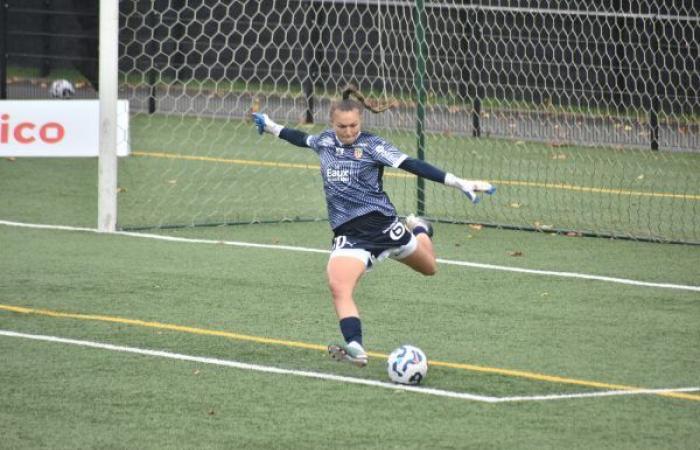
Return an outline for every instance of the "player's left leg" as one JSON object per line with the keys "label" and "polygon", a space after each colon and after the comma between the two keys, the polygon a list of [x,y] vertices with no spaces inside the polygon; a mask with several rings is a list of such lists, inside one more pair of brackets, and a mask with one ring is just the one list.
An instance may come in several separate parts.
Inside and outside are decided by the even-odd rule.
{"label": "player's left leg", "polygon": [[328,281],[341,331],[346,343],[338,345],[332,344],[327,347],[331,358],[341,361],[347,361],[363,368],[367,363],[367,355],[362,345],[362,330],[358,309],[353,298],[353,292],[366,267],[367,262],[359,258],[348,256],[336,256],[332,255],[328,263],[327,270]]}
{"label": "player's left leg", "polygon": [[359,312],[353,298],[353,292],[358,281],[365,271],[366,266],[364,262],[357,258],[346,256],[336,256],[329,259],[327,267],[327,274],[328,282],[337,316],[339,320],[348,317],[359,317]]}

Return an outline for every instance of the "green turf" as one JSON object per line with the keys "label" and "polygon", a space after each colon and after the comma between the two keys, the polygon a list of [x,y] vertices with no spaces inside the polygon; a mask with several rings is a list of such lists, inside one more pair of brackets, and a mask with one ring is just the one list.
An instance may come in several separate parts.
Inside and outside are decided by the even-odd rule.
{"label": "green turf", "polygon": [[[616,397],[491,405],[312,380],[11,338],[0,337],[3,367],[0,373],[0,415],[4,444],[10,448],[56,448],[133,447],[452,448],[475,447],[506,448],[692,448],[700,437],[697,419],[700,402],[654,396]],[[649,388],[698,386],[700,297],[696,293],[442,265],[436,277],[424,278],[389,260],[364,278],[357,293],[369,350],[386,353],[400,343],[412,342],[424,348],[430,359]],[[168,242],[88,233],[32,230],[0,226],[0,304],[83,314],[96,314],[325,345],[339,335],[324,280],[325,254]],[[441,257],[551,270],[567,270],[652,281],[697,284],[697,247],[565,237],[437,224],[436,247]],[[386,380],[383,363],[375,358],[364,371],[332,363],[321,351],[290,348],[125,324],[0,311],[0,329],[88,340],[282,367]],[[593,392],[592,388],[432,366],[426,384],[431,387],[495,396]],[[169,235],[323,247],[328,245],[327,223],[299,223],[176,230]]]}
{"label": "green turf", "polygon": [[0,158],[0,218],[4,220],[13,220],[37,223],[47,223],[80,226],[95,226],[97,215],[97,160],[93,158],[23,158],[13,159]]}

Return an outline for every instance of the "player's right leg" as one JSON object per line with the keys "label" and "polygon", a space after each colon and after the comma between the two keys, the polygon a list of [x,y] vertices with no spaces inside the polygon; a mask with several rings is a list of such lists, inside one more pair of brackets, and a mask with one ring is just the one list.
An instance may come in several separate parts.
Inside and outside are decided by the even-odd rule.
{"label": "player's right leg", "polygon": [[406,219],[406,227],[413,233],[418,244],[415,250],[409,255],[398,260],[415,270],[425,275],[434,275],[437,271],[437,265],[436,258],[431,237],[433,233],[432,225],[426,220],[410,214]]}
{"label": "player's right leg", "polygon": [[367,363],[367,355],[362,345],[362,332],[358,309],[353,298],[353,293],[357,283],[365,271],[366,263],[360,259],[352,256],[339,256],[332,254],[327,267],[328,282],[342,334],[346,342],[342,344],[333,344],[328,346],[329,355],[336,360],[349,362],[363,368]]}

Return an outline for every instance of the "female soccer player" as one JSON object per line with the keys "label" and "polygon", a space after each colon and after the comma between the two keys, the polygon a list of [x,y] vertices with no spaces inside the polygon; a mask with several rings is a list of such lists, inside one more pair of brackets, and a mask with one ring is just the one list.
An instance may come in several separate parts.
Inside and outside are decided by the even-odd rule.
{"label": "female soccer player", "polygon": [[[317,135],[309,135],[301,131],[277,124],[265,114],[254,113],[253,117],[259,133],[268,132],[294,145],[313,149],[319,156],[330,224],[334,234],[331,253],[327,267],[327,277],[341,331],[346,344],[328,346],[329,355],[336,360],[350,362],[360,367],[367,365],[367,355],[362,345],[362,330],[359,312],[353,297],[354,290],[361,276],[377,262],[389,257],[398,260],[423,275],[435,275],[437,268],[431,237],[433,232],[431,224],[423,219],[410,214],[403,224],[397,216],[395,208],[383,190],[382,179],[384,166],[399,168],[421,177],[459,189],[474,203],[478,202],[477,192],[492,194],[496,189],[488,182],[462,179],[420,160],[408,156],[381,138],[361,130],[363,106],[377,113],[383,110],[371,107],[357,90],[348,87],[343,93],[342,100],[332,104],[330,111],[331,128]],[[354,96],[358,101],[349,98]]]}

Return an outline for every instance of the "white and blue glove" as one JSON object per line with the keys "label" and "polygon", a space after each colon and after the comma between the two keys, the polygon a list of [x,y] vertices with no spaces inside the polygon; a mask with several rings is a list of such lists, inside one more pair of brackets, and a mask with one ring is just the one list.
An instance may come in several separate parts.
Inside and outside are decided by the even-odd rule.
{"label": "white and blue glove", "polygon": [[263,132],[267,132],[272,134],[278,137],[281,131],[284,127],[276,123],[269,118],[267,114],[261,113],[252,113],[253,119],[256,126],[259,134],[263,135]]}
{"label": "white and blue glove", "polygon": [[445,177],[445,184],[460,190],[468,197],[471,202],[475,204],[479,202],[480,198],[476,193],[483,193],[491,195],[497,190],[493,185],[485,181],[475,180],[468,180],[462,179],[448,172]]}

